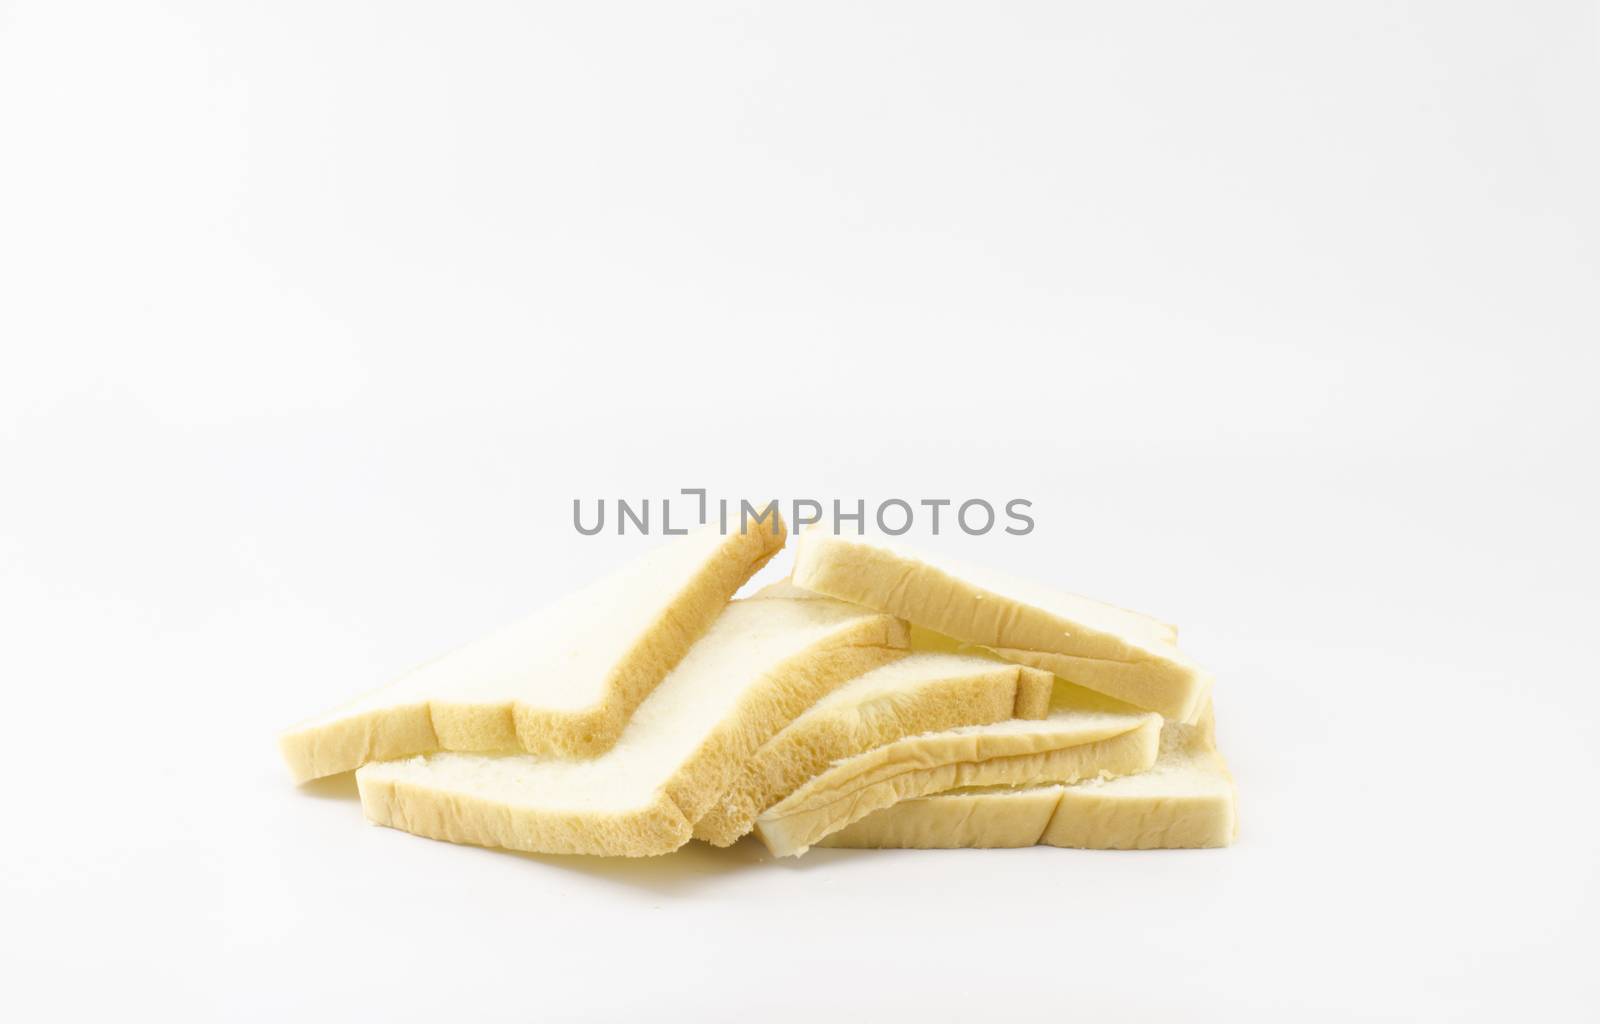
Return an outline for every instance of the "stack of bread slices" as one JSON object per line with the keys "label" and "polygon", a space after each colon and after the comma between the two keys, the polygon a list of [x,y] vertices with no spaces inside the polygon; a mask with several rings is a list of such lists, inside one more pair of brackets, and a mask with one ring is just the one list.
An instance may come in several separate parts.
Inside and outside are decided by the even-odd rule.
{"label": "stack of bread slices", "polygon": [[1050,846],[1097,849],[1226,847],[1236,833],[1235,787],[1214,742],[1210,676],[1177,650],[1175,628],[1144,615],[862,537],[810,530],[799,536],[792,577],[738,601],[732,596],[785,545],[785,530],[777,521],[726,535],[712,527],[667,542],[634,564],[509,627],[420,667],[380,690],[284,733],[281,751],[299,782],[354,770],[365,814],[376,823],[438,839],[541,853],[648,856],[670,853],[693,839],[727,847],[753,832],[775,855],[803,855],[810,847],[927,848]]}

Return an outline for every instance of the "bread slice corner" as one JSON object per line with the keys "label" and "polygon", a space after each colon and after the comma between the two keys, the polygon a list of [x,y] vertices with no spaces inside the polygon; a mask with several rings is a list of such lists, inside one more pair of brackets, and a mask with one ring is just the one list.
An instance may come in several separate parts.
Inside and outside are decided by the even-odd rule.
{"label": "bread slice corner", "polygon": [[1047,671],[1072,682],[1179,721],[1191,721],[1211,686],[1211,676],[1176,648],[1176,628],[1147,615],[874,538],[848,536],[811,529],[798,536],[792,583],[802,588],[897,615],[912,624],[962,642],[983,646],[1001,657]]}

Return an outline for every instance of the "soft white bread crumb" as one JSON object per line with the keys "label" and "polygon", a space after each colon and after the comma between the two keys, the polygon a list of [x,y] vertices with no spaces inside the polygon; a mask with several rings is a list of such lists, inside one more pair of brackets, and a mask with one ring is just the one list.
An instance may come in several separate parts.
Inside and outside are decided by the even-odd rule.
{"label": "soft white bread crumb", "polygon": [[1070,684],[1058,683],[1049,714],[1041,721],[1014,720],[923,734],[895,741],[835,763],[759,816],[754,831],[775,855],[799,855],[825,837],[878,810],[908,799],[959,787],[1077,781],[1131,774],[1149,769],[1156,760],[1161,716],[1134,709]]}
{"label": "soft white bread crumb", "polygon": [[818,846],[848,848],[1007,848],[1041,844],[1080,849],[1164,849],[1230,846],[1237,833],[1236,787],[1224,761],[1215,748],[1209,708],[1197,724],[1168,723],[1162,731],[1160,752],[1154,767],[1140,774],[1067,786],[959,790],[902,801],[875,812],[818,842]]}
{"label": "soft white bread crumb", "polygon": [[629,716],[721,613],[730,596],[782,547],[786,535],[780,521],[775,530],[764,526],[724,536],[711,526],[657,547],[640,560],[498,632],[422,666],[385,687],[337,711],[288,730],[279,740],[282,752],[297,782],[350,770],[366,763],[440,750],[483,751],[514,749],[559,756],[589,756],[605,750],[616,740]]}
{"label": "soft white bread crumb", "polygon": [[848,537],[812,529],[798,537],[793,584],[829,596],[894,614],[917,626],[992,649],[999,656],[1041,669],[1177,721],[1192,721],[1210,690],[1211,676],[1175,648],[1173,628],[1147,616],[874,539]]}
{"label": "soft white bread crumb", "polygon": [[[834,691],[766,742],[742,768],[732,785],[694,826],[694,837],[725,847],[750,832],[758,815],[834,762],[910,735],[1019,718],[1039,718],[1045,713],[1053,680],[1048,673],[987,658],[945,653],[916,653],[874,670]],[[804,591],[802,600],[816,597]]]}
{"label": "soft white bread crumb", "polygon": [[844,682],[904,655],[905,626],[892,617],[829,600],[766,600],[734,601],[633,715],[614,746],[594,759],[575,761],[528,756],[448,753],[370,764],[356,772],[363,806],[372,821],[434,838],[536,852],[639,856],[669,853],[690,839],[692,827],[761,745],[794,718]]}
{"label": "soft white bread crumb", "polygon": [[815,592],[795,585],[791,576],[766,585],[750,595],[750,599],[776,599],[799,600],[826,599],[833,600]]}

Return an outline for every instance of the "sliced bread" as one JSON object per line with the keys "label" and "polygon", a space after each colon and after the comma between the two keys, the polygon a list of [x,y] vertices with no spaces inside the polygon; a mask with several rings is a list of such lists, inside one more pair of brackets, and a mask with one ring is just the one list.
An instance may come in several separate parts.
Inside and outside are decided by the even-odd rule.
{"label": "sliced bread", "polygon": [[1035,667],[1176,721],[1193,721],[1210,689],[1212,677],[1176,648],[1173,628],[1145,615],[872,539],[842,536],[812,529],[799,536],[792,583],[808,590],[894,614],[917,626],[990,649],[1003,658]]}
{"label": "sliced bread", "polygon": [[845,682],[904,655],[905,626],[892,617],[834,601],[766,599],[734,601],[634,713],[615,745],[594,759],[575,761],[528,756],[444,753],[365,765],[356,776],[364,809],[372,821],[438,839],[536,852],[639,856],[669,853],[690,839],[692,828],[760,746],[806,709]]}
{"label": "sliced bread", "polygon": [[[959,654],[917,653],[872,671],[834,691],[770,739],[745,763],[732,785],[694,826],[694,837],[725,847],[750,832],[758,815],[834,762],[908,736],[966,725],[983,725],[1014,718],[1039,719],[1047,711],[1053,680],[1049,673],[985,658]],[[816,596],[803,591],[802,601]]]}
{"label": "sliced bread", "polygon": [[1025,784],[1046,781],[1062,783],[1141,772],[1149,769],[1156,759],[1161,716],[1135,709],[1064,682],[1057,682],[1049,714],[1041,721],[1014,720],[911,736],[836,762],[757,817],[754,831],[776,856],[799,855],[828,835],[880,809],[906,799],[960,787]]}
{"label": "sliced bread", "polygon": [[732,595],[784,545],[785,533],[780,521],[773,526],[723,535],[710,526],[660,546],[638,561],[500,631],[424,665],[346,707],[288,730],[279,740],[282,752],[297,782],[346,771],[367,763],[441,750],[480,751],[515,749],[552,756],[594,756],[613,745],[631,714],[716,619]]}
{"label": "sliced bread", "polygon": [[877,811],[817,842],[817,846],[847,848],[1000,848],[1045,845],[1085,849],[1162,849],[1226,847],[1237,835],[1236,788],[1213,739],[1209,711],[1195,724],[1167,723],[1162,732],[1159,757],[1150,771],[1113,779],[1088,781],[1079,784],[961,790],[904,800]]}

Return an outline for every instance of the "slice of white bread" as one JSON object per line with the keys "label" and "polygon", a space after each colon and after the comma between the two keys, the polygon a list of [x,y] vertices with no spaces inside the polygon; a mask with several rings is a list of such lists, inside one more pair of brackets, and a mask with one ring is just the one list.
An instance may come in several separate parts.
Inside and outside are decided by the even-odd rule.
{"label": "slice of white bread", "polygon": [[895,618],[831,600],[767,600],[734,601],[670,674],[638,708],[615,745],[595,759],[576,761],[517,755],[446,753],[368,764],[355,774],[364,808],[371,821],[438,839],[535,852],[643,856],[671,853],[690,839],[693,826],[763,743],[810,706],[848,680],[903,656],[906,628]]}
{"label": "slice of white bread", "polygon": [[1047,712],[1054,679],[1049,673],[972,655],[918,652],[855,679],[827,696],[766,742],[743,767],[734,781],[693,829],[695,837],[725,847],[750,832],[758,815],[834,762],[911,735],[1016,718],[1039,719]]}
{"label": "slice of white bread", "polygon": [[1040,844],[1081,849],[1165,849],[1226,847],[1237,835],[1236,787],[1224,761],[1215,748],[1209,707],[1197,724],[1167,723],[1162,732],[1160,753],[1155,765],[1146,773],[1069,785],[961,790],[906,800],[886,807],[819,841],[817,846],[845,848],[1009,848]]}
{"label": "slice of white bread", "polygon": [[758,816],[754,831],[775,856],[797,856],[828,835],[880,809],[903,800],[960,787],[1076,781],[1130,774],[1150,769],[1157,755],[1161,718],[1064,682],[1057,682],[1047,717],[1040,721],[1015,720],[922,734],[895,741],[835,763]]}
{"label": "slice of white bread", "polygon": [[365,763],[442,750],[483,751],[514,749],[555,756],[591,756],[610,748],[637,707],[722,612],[729,598],[784,545],[784,526],[775,519],[773,527],[753,526],[746,532],[721,535],[715,527],[702,528],[658,547],[639,560],[519,622],[424,665],[344,708],[290,729],[280,739],[281,750],[297,782],[354,769]]}
{"label": "slice of white bread", "polygon": [[1211,676],[1175,648],[1173,628],[1141,614],[872,539],[851,537],[810,529],[799,535],[792,581],[802,588],[894,614],[917,626],[990,649],[1002,657],[1048,671],[1076,683],[1178,721],[1193,721],[1211,688]]}

